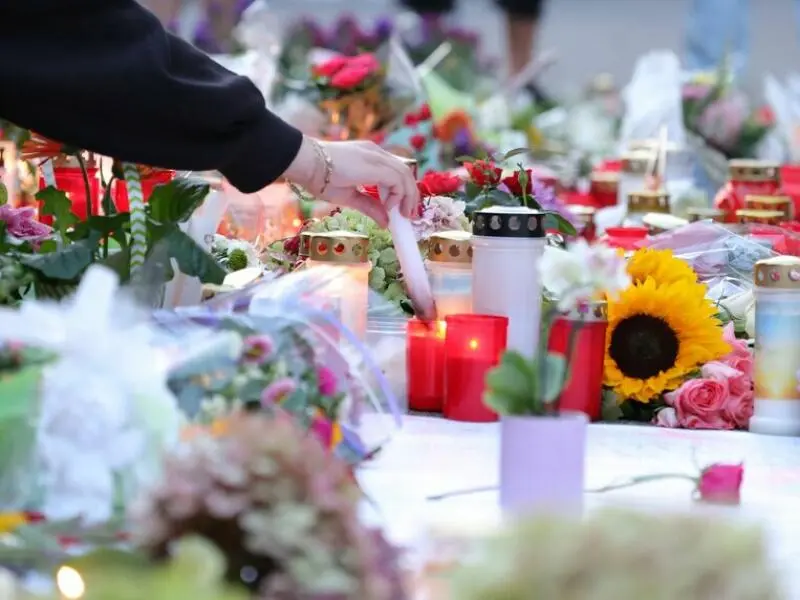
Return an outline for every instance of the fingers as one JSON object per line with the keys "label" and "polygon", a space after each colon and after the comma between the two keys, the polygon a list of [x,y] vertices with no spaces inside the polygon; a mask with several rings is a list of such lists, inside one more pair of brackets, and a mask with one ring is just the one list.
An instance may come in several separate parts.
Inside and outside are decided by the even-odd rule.
{"label": "fingers", "polygon": [[419,193],[412,171],[403,161],[380,148],[374,144],[370,143],[369,147],[365,147],[371,155],[371,162],[377,169],[375,179],[382,179],[375,183],[388,187],[388,194],[384,200],[388,210],[398,206],[401,214],[410,219],[415,212],[419,201]]}
{"label": "fingers", "polygon": [[368,196],[367,196],[356,190],[336,194],[330,198],[330,202],[357,210],[374,220],[380,227],[388,227],[388,212],[385,205]]}

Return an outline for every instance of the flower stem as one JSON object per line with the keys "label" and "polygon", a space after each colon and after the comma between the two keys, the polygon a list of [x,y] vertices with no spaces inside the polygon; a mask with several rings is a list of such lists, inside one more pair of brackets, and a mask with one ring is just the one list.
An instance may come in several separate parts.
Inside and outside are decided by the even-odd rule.
{"label": "flower stem", "polygon": [[91,188],[89,180],[87,166],[84,158],[81,153],[77,153],[76,156],[80,167],[85,188],[86,200],[86,206],[87,222],[92,216],[92,205]]}
{"label": "flower stem", "polygon": [[678,479],[690,481],[697,485],[699,481],[697,477],[685,474],[670,474],[666,473],[662,474],[646,475],[634,477],[625,482],[585,490],[586,493],[602,493],[632,487],[638,485],[655,481],[671,479]]}

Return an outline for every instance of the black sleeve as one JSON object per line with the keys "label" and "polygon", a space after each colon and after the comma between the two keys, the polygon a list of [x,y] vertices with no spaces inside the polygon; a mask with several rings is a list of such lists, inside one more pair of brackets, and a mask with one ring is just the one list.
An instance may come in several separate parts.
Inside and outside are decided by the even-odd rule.
{"label": "black sleeve", "polygon": [[220,170],[241,192],[255,192],[280,176],[294,159],[302,142],[302,134],[266,109],[263,96],[248,78],[234,75],[185,42],[164,31],[157,18],[133,0],[0,0],[0,117],[64,143],[130,162],[181,170]]}

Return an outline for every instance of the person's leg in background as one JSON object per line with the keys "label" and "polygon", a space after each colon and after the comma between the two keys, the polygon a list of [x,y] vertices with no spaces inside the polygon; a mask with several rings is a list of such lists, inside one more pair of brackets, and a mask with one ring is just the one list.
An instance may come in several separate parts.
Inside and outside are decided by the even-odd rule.
{"label": "person's leg in background", "polygon": [[528,65],[532,58],[542,10],[543,0],[497,0],[506,15],[506,24],[510,73],[512,76],[519,73]]}
{"label": "person's leg in background", "polygon": [[716,71],[726,55],[730,56],[732,70],[734,77],[740,76],[746,67],[749,39],[748,17],[750,0],[691,0],[686,34],[685,65],[688,71]]}
{"label": "person's leg in background", "polygon": [[437,17],[442,16],[453,11],[455,7],[455,0],[402,0],[402,4],[414,12],[421,16]]}

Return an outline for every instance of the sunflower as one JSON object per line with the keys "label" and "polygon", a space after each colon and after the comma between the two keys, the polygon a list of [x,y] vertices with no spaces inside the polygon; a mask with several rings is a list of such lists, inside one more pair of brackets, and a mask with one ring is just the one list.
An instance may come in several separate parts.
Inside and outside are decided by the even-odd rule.
{"label": "sunflower", "polygon": [[715,318],[717,308],[705,298],[703,287],[692,281],[685,279],[659,284],[653,277],[647,277],[644,282],[630,286],[608,305],[608,322],[605,363],[605,384],[614,390],[622,400],[631,399],[646,403],[663,393],[676,388],[693,371],[706,362],[720,358],[731,350],[724,340],[721,323]]}
{"label": "sunflower", "polygon": [[688,263],[681,259],[674,256],[671,249],[659,250],[647,248],[636,250],[628,261],[627,270],[634,284],[641,284],[649,277],[653,278],[656,284],[669,284],[681,281],[691,282],[697,284],[697,275]]}

